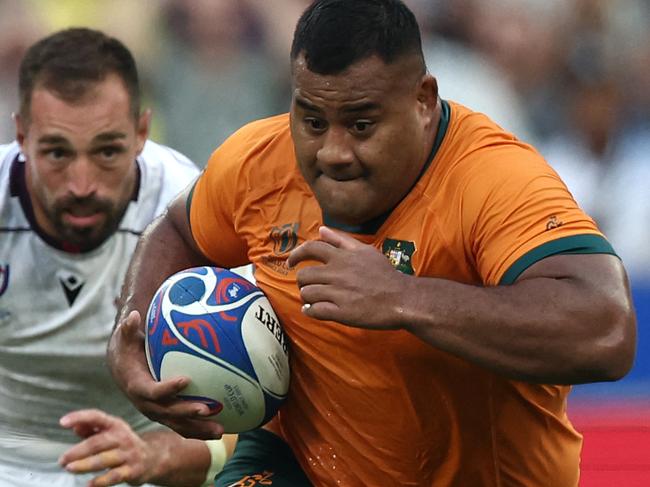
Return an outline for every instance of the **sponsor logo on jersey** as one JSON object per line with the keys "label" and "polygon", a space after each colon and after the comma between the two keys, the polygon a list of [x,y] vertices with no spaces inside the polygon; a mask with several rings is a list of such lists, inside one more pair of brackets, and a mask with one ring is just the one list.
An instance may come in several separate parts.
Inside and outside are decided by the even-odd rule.
{"label": "sponsor logo on jersey", "polygon": [[414,270],[412,266],[412,256],[416,249],[414,242],[386,238],[382,245],[382,252],[389,260],[392,266],[402,273],[410,275],[414,275]]}
{"label": "sponsor logo on jersey", "polygon": [[10,268],[8,263],[4,265],[0,265],[0,295],[1,297],[8,288],[10,273]]}
{"label": "sponsor logo on jersey", "polygon": [[57,276],[64,292],[69,306],[73,305],[84,285],[85,281],[79,276],[71,272],[64,270],[57,271]]}

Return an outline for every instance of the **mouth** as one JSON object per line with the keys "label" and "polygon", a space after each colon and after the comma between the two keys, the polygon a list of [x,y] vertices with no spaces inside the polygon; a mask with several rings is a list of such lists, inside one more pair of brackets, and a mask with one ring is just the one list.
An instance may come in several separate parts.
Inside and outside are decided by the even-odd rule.
{"label": "mouth", "polygon": [[318,176],[336,182],[346,182],[353,181],[361,179],[363,175],[356,174],[336,173],[329,173],[321,172]]}
{"label": "mouth", "polygon": [[103,213],[99,212],[89,213],[81,213],[77,214],[72,212],[63,212],[63,220],[69,225],[76,227],[90,227],[95,226],[100,223],[103,217]]}
{"label": "mouth", "polygon": [[359,178],[350,178],[336,177],[332,177],[326,176],[326,178],[334,182],[338,183],[342,183],[351,182],[356,180]]}

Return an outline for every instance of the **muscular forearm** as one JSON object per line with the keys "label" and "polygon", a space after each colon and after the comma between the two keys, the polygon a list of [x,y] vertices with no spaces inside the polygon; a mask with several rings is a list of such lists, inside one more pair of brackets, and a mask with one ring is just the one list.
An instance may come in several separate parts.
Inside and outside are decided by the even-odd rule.
{"label": "muscular forearm", "polygon": [[202,254],[193,240],[188,221],[186,202],[189,196],[187,191],[176,198],[166,213],[149,226],[141,238],[131,261],[123,287],[118,318],[107,348],[107,363],[116,383],[140,411],[150,418],[164,424],[187,437],[213,439],[222,436],[223,428],[217,423],[201,419],[210,414],[208,406],[202,402],[187,401],[177,396],[189,385],[189,376],[179,376],[159,381],[154,380],[147,365],[145,343],[146,312],[151,299],[156,290],[165,279],[179,270],[211,263]]}
{"label": "muscular forearm", "polygon": [[170,218],[164,215],[152,223],[140,239],[131,261],[122,290],[120,301],[120,313],[118,317],[118,322],[124,320],[130,311],[137,310],[143,317],[146,312],[151,298],[155,291],[165,278],[182,269],[194,266],[207,264],[207,260],[189,245]]}
{"label": "muscular forearm", "polygon": [[146,322],[146,314],[150,301],[156,290],[167,277],[182,269],[208,263],[192,242],[182,195],[169,207],[169,210],[151,224],[140,238],[129,267],[122,289],[116,326],[107,347],[107,358],[110,369],[116,381],[133,401],[135,397],[129,394],[130,382],[138,383],[138,377],[150,379],[146,366],[144,355],[144,329]]}
{"label": "muscular forearm", "polygon": [[513,379],[542,383],[565,384],[618,379],[630,369],[634,353],[634,318],[626,286],[610,286],[606,282],[618,282],[625,278],[621,267],[604,266],[600,271],[605,274],[596,282],[575,277],[562,277],[560,273],[543,277],[534,272],[510,286],[488,287],[471,286],[445,280],[408,277],[395,314],[401,325],[431,345]]}

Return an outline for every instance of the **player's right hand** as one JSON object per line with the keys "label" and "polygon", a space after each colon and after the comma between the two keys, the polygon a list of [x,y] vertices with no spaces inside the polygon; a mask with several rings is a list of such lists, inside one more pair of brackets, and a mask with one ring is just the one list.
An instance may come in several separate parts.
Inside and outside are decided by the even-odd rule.
{"label": "player's right hand", "polygon": [[223,426],[206,418],[210,413],[207,405],[199,402],[191,402],[177,398],[177,394],[189,384],[189,377],[180,377],[158,382],[152,377],[146,362],[144,333],[141,324],[141,316],[137,311],[133,311],[117,325],[109,342],[107,354],[109,366],[115,381],[139,411],[151,419],[167,426],[187,438],[210,439],[220,438],[223,433]]}

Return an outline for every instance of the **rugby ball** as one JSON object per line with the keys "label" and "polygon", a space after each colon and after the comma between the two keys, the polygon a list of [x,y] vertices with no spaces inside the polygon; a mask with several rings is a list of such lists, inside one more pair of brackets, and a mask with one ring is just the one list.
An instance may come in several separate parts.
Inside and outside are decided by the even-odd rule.
{"label": "rugby ball", "polygon": [[183,399],[207,403],[212,413],[210,418],[222,424],[226,433],[239,433],[259,427],[275,415],[288,393],[289,377],[288,346],[278,318],[265,295],[257,286],[240,275],[229,270],[216,267],[203,266],[183,270],[167,278],[156,292],[149,306],[146,318],[145,352],[151,373],[157,381],[185,375],[192,381],[178,396]]}

